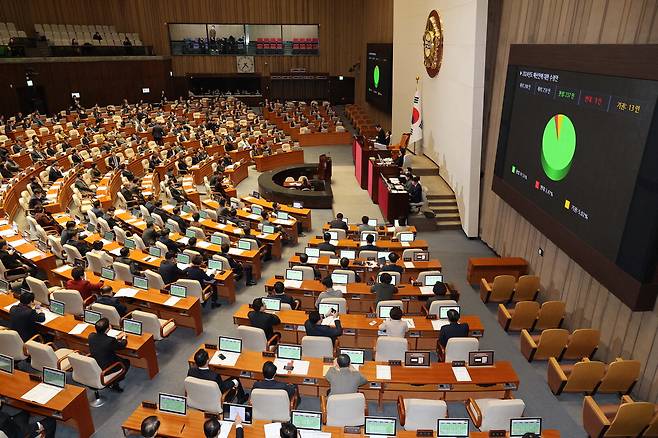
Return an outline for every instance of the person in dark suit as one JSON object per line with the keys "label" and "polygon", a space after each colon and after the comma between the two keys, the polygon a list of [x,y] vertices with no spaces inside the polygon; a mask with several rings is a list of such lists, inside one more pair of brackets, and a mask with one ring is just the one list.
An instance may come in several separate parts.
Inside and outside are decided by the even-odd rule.
{"label": "person in dark suit", "polygon": [[418,203],[422,202],[422,187],[419,182],[420,178],[417,176],[413,176],[412,183],[409,189],[409,203]]}
{"label": "person in dark suit", "polygon": [[[122,363],[125,369],[124,375],[111,385],[111,389],[118,392],[124,391],[119,385],[119,381],[124,379],[130,367],[130,361],[119,357],[116,352],[126,347],[127,343],[127,335],[124,333],[119,334],[116,338],[106,335],[110,328],[109,320],[106,318],[101,318],[95,324],[96,333],[90,334],[88,339],[90,355],[96,360],[100,368],[104,370],[116,362]],[[111,373],[119,371],[119,367],[115,366]]]}
{"label": "person in dark suit", "polygon": [[101,206],[101,204],[99,200],[94,200],[92,204],[92,206],[91,210],[97,218],[103,216],[104,212],[104,211]]}
{"label": "person in dark suit", "polygon": [[297,438],[298,434],[298,431],[295,425],[294,425],[290,422],[284,422],[286,423],[282,423],[280,431],[280,438]]}
{"label": "person in dark suit", "polygon": [[7,243],[4,239],[0,239],[0,259],[4,266],[7,271],[5,275],[9,276],[18,274],[29,273],[34,273],[34,269],[27,265],[21,262],[17,255],[16,250],[12,249],[10,253],[9,247]]}
{"label": "person in dark suit", "polygon": [[278,299],[283,303],[290,305],[294,311],[296,304],[294,299],[289,295],[285,294],[285,287],[284,283],[280,281],[276,281],[273,287],[274,293],[274,298]]}
{"label": "person in dark suit", "polygon": [[268,361],[263,364],[262,373],[265,379],[254,383],[252,389],[281,389],[287,392],[291,401],[297,392],[297,388],[296,385],[285,383],[274,379],[278,367],[271,361]]}
{"label": "person in dark suit", "polygon": [[441,345],[445,348],[449,339],[455,337],[467,337],[469,333],[469,327],[467,323],[459,323],[460,315],[458,311],[451,309],[447,313],[449,324],[445,325],[441,328],[440,333],[439,341]]}
{"label": "person in dark suit", "polygon": [[179,243],[174,241],[169,237],[170,233],[168,229],[162,229],[159,233],[158,241],[162,243],[167,246],[168,250],[176,252],[180,249],[184,248],[185,245],[183,243]]}
{"label": "person in dark suit", "polygon": [[379,125],[377,125],[376,128],[377,135],[376,136],[376,142],[381,144],[388,145],[388,143],[387,138],[386,131]]}
{"label": "person in dark suit", "polygon": [[187,225],[180,215],[180,211],[181,211],[179,207],[175,207],[173,210],[173,214],[169,217],[175,222],[176,222],[179,227],[181,234],[185,234],[185,233],[187,229]]}
{"label": "person in dark suit", "polygon": [[74,221],[69,221],[65,224],[65,228],[62,232],[60,242],[63,245],[67,244],[72,237],[78,232],[76,229],[76,222]]}
{"label": "person in dark suit", "polygon": [[115,155],[110,155],[112,156],[108,157],[107,163],[110,169],[118,169],[120,165],[120,161],[119,157]]}
{"label": "person in dark suit", "polygon": [[434,295],[429,298],[428,299],[425,305],[428,310],[429,310],[433,302],[443,300],[447,300],[451,299],[456,301],[458,299],[458,295],[451,292],[445,283],[441,281],[437,281],[433,286],[433,291]]}
{"label": "person in dark suit", "polygon": [[397,292],[397,288],[392,283],[392,276],[388,273],[384,272],[379,277],[379,283],[374,284],[371,288],[371,292],[376,294],[376,304],[382,301],[387,301],[393,299],[393,295]]}
{"label": "person in dark suit", "polygon": [[101,295],[97,297],[96,302],[102,304],[114,307],[117,311],[120,317],[126,316],[127,312],[127,308],[119,299],[112,296],[111,290],[103,288],[101,291]]}
{"label": "person in dark suit", "polygon": [[126,247],[122,247],[120,250],[119,257],[116,258],[115,261],[129,266],[132,275],[142,276],[143,273],[140,267],[139,263],[133,260],[129,257],[130,249]]}
{"label": "person in dark suit", "polygon": [[173,283],[180,279],[185,277],[184,271],[179,268],[175,259],[176,257],[176,252],[169,251],[165,253],[165,260],[162,261],[158,271],[163,280],[164,283],[167,284]]}
{"label": "person in dark suit", "polygon": [[59,165],[55,161],[51,166],[48,174],[48,178],[50,182],[54,182],[63,177],[63,174],[59,168]]}
{"label": "person in dark suit", "polygon": [[324,241],[318,245],[318,248],[322,251],[330,251],[334,253],[336,252],[336,246],[330,243],[331,239],[331,235],[328,233],[324,233],[323,235],[323,239]]}
{"label": "person in dark suit", "polygon": [[152,134],[153,138],[156,143],[157,144],[161,146],[164,145],[163,140],[164,134],[165,136],[164,130],[160,124],[156,124],[153,128],[152,130]]}
{"label": "person in dark suit", "polygon": [[311,264],[308,263],[308,255],[302,252],[299,256],[300,263],[296,266],[307,266],[313,268],[314,276],[315,279],[320,279],[321,274],[317,268]]}
{"label": "person in dark suit", "polygon": [[404,268],[396,264],[400,257],[394,252],[390,252],[388,257],[388,261],[381,267],[380,272],[397,272],[401,274],[404,272]]}
{"label": "person in dark suit", "polygon": [[333,229],[342,229],[346,231],[348,230],[348,226],[343,220],[343,215],[342,213],[338,213],[335,219],[329,222],[329,227]]}
{"label": "person in dark suit", "polygon": [[248,318],[250,321],[251,326],[263,329],[264,330],[266,338],[271,339],[274,334],[273,327],[281,322],[278,316],[274,314],[267,313],[263,311],[263,303],[261,298],[255,298],[252,303],[252,310],[248,314]]}
{"label": "person in dark suit", "polygon": [[338,336],[342,335],[343,332],[340,320],[336,319],[334,323],[336,327],[330,327],[332,326],[322,324],[322,317],[318,311],[315,310],[310,312],[307,320],[304,325],[306,336],[322,336],[331,338],[334,345]]}
{"label": "person in dark suit", "polygon": [[[223,394],[236,387],[236,395],[237,403],[244,404],[248,401],[248,397],[245,392],[240,382],[237,378],[233,378],[225,380],[222,379],[221,375],[217,373],[209,368],[209,353],[204,349],[200,349],[195,353],[194,358],[195,366],[189,368],[187,376],[210,381],[216,382],[220,390]],[[231,402],[234,400],[226,400],[226,402]]]}
{"label": "person in dark suit", "polygon": [[363,250],[378,251],[378,247],[374,244],[375,238],[373,234],[367,234],[366,237],[366,245],[360,246],[359,250],[361,251]]}
{"label": "person in dark suit", "polygon": [[146,227],[141,236],[143,241],[146,246],[150,246],[154,244],[158,236],[158,234],[154,227],[154,223],[152,219],[148,219],[146,222]]}
{"label": "person in dark suit", "polygon": [[[30,423],[30,414],[24,410],[12,415],[0,411],[0,431],[4,433],[9,438],[55,438],[57,423],[54,418],[46,417],[34,422]],[[2,402],[0,400],[0,408]]]}
{"label": "person in dark suit", "polygon": [[198,281],[202,289],[210,284],[213,290],[211,308],[221,307],[221,304],[217,302],[218,297],[216,280],[210,276],[202,269],[203,259],[202,255],[195,255],[191,261],[191,266],[187,267],[183,272],[186,278],[189,279]]}
{"label": "person in dark suit", "polygon": [[178,202],[183,203],[188,201],[189,199],[185,191],[179,189],[175,186],[173,182],[171,182],[169,186],[170,191],[173,198]]}
{"label": "person in dark suit", "polygon": [[[221,431],[221,424],[217,418],[211,417],[205,421],[203,428],[205,438],[219,438]],[[242,420],[238,414],[234,420],[235,430],[235,438],[244,438],[244,432],[242,424]]]}
{"label": "person in dark suit", "polygon": [[372,225],[369,224],[370,219],[369,217],[364,215],[363,217],[362,215],[362,223],[358,225],[358,232],[360,233],[363,231],[376,231],[376,227]]}
{"label": "person in dark suit", "polygon": [[359,274],[355,271],[349,268],[350,261],[347,257],[342,257],[339,262],[341,269],[344,270],[350,271],[355,273],[355,282],[361,282],[361,278]]}
{"label": "person in dark suit", "polygon": [[35,297],[32,292],[23,292],[20,296],[19,303],[11,308],[9,312],[10,320],[9,328],[16,331],[23,341],[27,341],[38,333],[37,324],[45,321],[45,314],[41,311],[36,311],[34,301]]}
{"label": "person in dark suit", "polygon": [[140,432],[143,438],[155,438],[161,423],[157,416],[153,415],[145,418],[142,422],[140,428]]}
{"label": "person in dark suit", "polygon": [[228,261],[231,269],[236,277],[236,280],[239,280],[242,276],[244,274],[247,286],[252,286],[258,283],[253,279],[252,266],[244,266],[233,258],[229,253],[230,247],[229,243],[223,243],[221,246],[221,256],[225,257]]}

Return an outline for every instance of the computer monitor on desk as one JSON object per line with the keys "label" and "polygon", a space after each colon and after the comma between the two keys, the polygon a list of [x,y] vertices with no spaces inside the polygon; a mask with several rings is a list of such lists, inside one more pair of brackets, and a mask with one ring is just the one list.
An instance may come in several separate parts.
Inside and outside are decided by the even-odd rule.
{"label": "computer monitor on desk", "polygon": [[303,279],[303,271],[294,269],[286,269],[285,279],[287,280],[298,281],[302,281]]}
{"label": "computer monitor on desk", "polygon": [[347,250],[345,249],[340,251],[340,257],[342,258],[346,258],[350,260],[352,260],[356,258],[356,251],[354,250]]}
{"label": "computer monitor on desk", "polygon": [[433,286],[438,282],[443,282],[443,275],[439,274],[435,274],[437,275],[426,275],[424,278],[424,282],[423,286]]}
{"label": "computer monitor on desk", "polygon": [[264,306],[267,311],[280,311],[281,309],[281,300],[277,298],[266,297],[262,297],[262,302]]}
{"label": "computer monitor on desk", "polygon": [[360,365],[364,364],[365,360],[365,350],[357,349],[353,349],[341,348],[338,353],[349,356],[351,364]]}
{"label": "computer monitor on desk", "polygon": [[159,393],[159,410],[164,412],[182,415],[186,415],[186,397],[163,393]]}
{"label": "computer monitor on desk", "polygon": [[365,417],[365,435],[378,436],[396,436],[397,419],[390,417]]}
{"label": "computer monitor on desk", "polygon": [[438,419],[437,430],[437,438],[465,438],[469,437],[469,419]]}
{"label": "computer monitor on desk", "polygon": [[346,285],[348,282],[348,274],[338,273],[333,273],[332,272],[331,277],[333,283],[339,285]]}
{"label": "computer monitor on desk", "polygon": [[306,247],[308,248],[305,248],[305,254],[309,257],[318,257],[320,256],[320,252],[319,248],[310,247]]}
{"label": "computer monitor on desk", "polygon": [[238,338],[234,338],[230,337],[220,336],[219,338],[218,347],[219,351],[223,351],[237,353],[241,353],[242,345],[242,340]]}
{"label": "computer monitor on desk", "polygon": [[520,438],[526,433],[533,433],[537,435],[537,436],[541,436],[542,426],[542,418],[529,418],[514,418],[510,419],[510,438]]}
{"label": "computer monitor on desk", "polygon": [[2,371],[6,373],[12,374],[14,369],[13,358],[9,356],[1,354],[0,355],[0,371]]}
{"label": "computer monitor on desk", "polygon": [[448,312],[451,310],[456,310],[459,314],[460,310],[460,306],[440,306],[439,309],[439,319],[448,319]]}
{"label": "computer monitor on desk", "polygon": [[278,344],[277,349],[277,357],[282,359],[295,360],[301,360],[302,354],[302,349],[300,345],[284,344]]}
{"label": "computer monitor on desk", "polygon": [[321,412],[303,411],[291,411],[291,422],[297,429],[308,430],[320,431],[322,427],[322,416]]}

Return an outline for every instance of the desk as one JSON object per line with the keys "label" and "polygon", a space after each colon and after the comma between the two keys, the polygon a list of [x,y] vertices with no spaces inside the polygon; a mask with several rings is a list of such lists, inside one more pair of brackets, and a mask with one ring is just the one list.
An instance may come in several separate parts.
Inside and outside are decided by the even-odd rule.
{"label": "desk", "polygon": [[0,194],[0,214],[3,214],[10,218],[13,218],[21,207],[18,201],[21,196],[21,192],[26,189],[27,185],[30,183],[30,179],[32,176],[39,177],[39,173],[45,169],[45,165],[35,165],[23,171],[13,178],[9,180],[8,186],[4,194]]}
{"label": "desk", "polygon": [[407,191],[403,189],[397,189],[393,188],[393,184],[382,174],[380,174],[378,184],[378,204],[383,217],[388,221],[392,223],[395,219],[408,216],[409,208],[409,195]]}
{"label": "desk", "polygon": [[488,282],[492,282],[497,275],[512,275],[516,277],[527,274],[528,270],[528,263],[525,259],[518,257],[492,257],[488,258],[469,258],[467,268],[467,281],[471,284],[479,284],[484,277]]}
{"label": "desk", "polygon": [[390,151],[374,149],[369,147],[368,143],[355,137],[353,143],[353,154],[355,165],[355,174],[357,181],[362,189],[367,189],[368,185],[368,165],[370,157],[375,157],[378,155],[385,157],[390,156]]}
{"label": "desk", "polygon": [[39,383],[29,379],[29,373],[15,369],[13,374],[0,373],[0,394],[6,403],[11,406],[28,412],[35,415],[50,417],[69,425],[74,424],[81,438],[87,438],[92,436],[95,430],[89,406],[86,389],[83,387],[67,384],[64,389],[44,405],[24,400],[20,398]]}
{"label": "desk", "polygon": [[[377,231],[379,236],[395,237],[395,226],[387,226],[379,225]],[[359,239],[360,233],[358,227],[360,226],[356,224],[349,224],[348,226],[347,235],[352,238]],[[412,232],[416,235],[417,231],[416,226],[407,226],[404,232]],[[323,232],[329,231],[330,227],[328,223],[323,225]]]}
{"label": "desk", "polygon": [[[477,398],[491,397],[498,398],[511,395],[511,391],[519,387],[519,379],[509,361],[496,361],[495,365],[490,367],[467,367],[472,380],[468,382],[457,382],[450,363],[431,363],[429,367],[413,367],[397,366],[391,367],[391,380],[376,379],[376,362],[367,362],[361,366],[359,370],[369,382],[361,387],[366,399],[380,402],[387,401],[395,401],[401,395],[405,397],[453,400],[464,400],[470,397]],[[245,388],[251,388],[254,382],[263,379],[262,367],[265,362],[274,359],[262,356],[262,352],[242,351],[234,367],[211,364],[210,368],[218,371],[222,376],[239,377]],[[323,376],[331,365],[325,364],[321,358],[303,358],[310,363],[307,375],[295,375],[291,374],[277,375],[277,379],[290,383],[297,384],[301,395],[316,397],[326,394],[329,385]],[[188,359],[188,363],[194,364],[193,353]],[[215,351],[207,349],[212,358]],[[450,385],[444,388],[437,386],[441,384]],[[198,348],[204,348],[203,344]]]}
{"label": "desk", "polygon": [[[402,256],[403,251],[407,249],[417,249],[428,250],[428,246],[426,240],[415,240],[407,244],[400,242],[394,242],[390,240],[381,239],[374,242],[380,251],[390,251],[394,252],[400,256]],[[336,243],[334,244],[338,250],[343,249],[353,249],[358,250],[361,246],[361,242],[349,239],[341,239]],[[308,246],[315,247],[324,242],[322,238],[317,237],[309,239]]]}
{"label": "desk", "polygon": [[[297,208],[283,204],[278,204],[278,210],[281,211],[286,212],[302,222],[302,228],[305,230],[311,230],[312,224],[311,209],[307,208]],[[273,203],[263,198],[256,198],[250,195],[241,198],[244,203],[250,205],[255,204],[260,206],[269,211],[273,211]]]}
{"label": "desk", "polygon": [[[149,379],[154,377],[158,374],[159,369],[153,336],[150,334],[144,334],[140,336],[129,334],[127,335],[128,343],[126,348],[118,352],[119,356],[126,358],[130,361],[133,366],[146,369]],[[87,337],[94,331],[93,325],[89,325],[81,335],[73,335],[68,333],[81,321],[76,320],[72,314],[65,314],[39,327],[41,331],[52,335],[58,340],[65,344],[72,349],[87,353],[89,352]],[[11,296],[2,294],[0,297],[0,314],[5,319],[9,319],[9,312],[4,308],[18,301]]]}
{"label": "desk", "polygon": [[255,156],[254,159],[257,171],[262,172],[289,165],[298,164],[304,164],[304,152],[301,148],[287,152],[280,152],[275,154],[263,156]]}
{"label": "desk", "polygon": [[52,269],[56,268],[56,258],[54,254],[39,249],[31,242],[25,239],[19,234],[14,233],[11,226],[7,224],[3,225],[0,225],[0,231],[3,235],[2,238],[6,240],[15,250],[25,258],[37,265],[37,267],[46,272],[49,281],[53,281],[55,278],[52,273]]}
{"label": "desk", "polygon": [[[341,314],[340,319],[344,334],[338,338],[340,347],[351,348],[374,349],[378,336],[378,327],[385,320],[377,318],[370,318],[362,314]],[[406,337],[409,345],[409,350],[436,350],[440,331],[433,328],[432,321],[422,317],[408,317],[414,322],[415,328],[409,330]],[[282,334],[281,342],[287,343],[300,344],[302,339],[305,335],[303,328],[308,316],[305,311],[293,310],[282,310],[276,313],[282,323],[275,329]],[[461,317],[460,322],[466,322],[469,326],[469,335],[475,337],[483,337],[484,327],[479,317],[474,315],[465,315]],[[248,305],[244,303],[233,315],[233,320],[235,325],[250,325],[248,314],[250,310]],[[374,320],[375,324],[371,324]]]}
{"label": "desk", "polygon": [[386,164],[375,157],[370,157],[368,161],[368,181],[367,188],[372,201],[377,204],[379,201],[379,184],[380,176],[391,177],[398,177],[400,173],[400,170],[394,163],[390,164]]}
{"label": "desk", "polygon": [[233,165],[233,167],[224,171],[224,174],[228,176],[231,181],[233,186],[237,186],[240,182],[248,177],[248,163],[243,161]]}

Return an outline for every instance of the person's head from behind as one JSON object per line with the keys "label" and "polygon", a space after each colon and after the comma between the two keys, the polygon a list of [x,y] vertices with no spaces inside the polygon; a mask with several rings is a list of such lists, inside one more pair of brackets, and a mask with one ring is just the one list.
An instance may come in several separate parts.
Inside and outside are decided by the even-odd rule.
{"label": "person's head from behind", "polygon": [[329,234],[328,232],[323,234],[323,238],[325,242],[329,242],[331,241],[331,237],[330,232]]}
{"label": "person's head from behind", "polygon": [[221,425],[217,418],[213,417],[206,420],[203,427],[204,433],[205,438],[215,438],[219,436],[221,429]]}
{"label": "person's head from behind", "polygon": [[280,295],[284,294],[285,290],[285,286],[283,282],[279,281],[278,281],[274,284],[273,288],[276,295]]}
{"label": "person's head from behind", "polygon": [[287,423],[282,423],[280,431],[280,437],[283,438],[297,438],[298,432],[296,426],[289,422],[285,422]]}
{"label": "person's head from behind", "polygon": [[123,257],[128,257],[130,253],[130,249],[126,247],[121,247],[120,252],[120,256]]}
{"label": "person's head from behind", "polygon": [[310,322],[315,325],[316,324],[320,322],[322,318],[321,317],[320,313],[316,310],[314,310],[309,313],[309,317],[308,317]]}
{"label": "person's head from behind", "polygon": [[76,222],[74,221],[68,221],[66,224],[66,228],[67,230],[71,230],[75,229],[76,225]]}
{"label": "person's head from behind", "polygon": [[305,253],[301,253],[299,256],[300,262],[303,263],[307,263],[308,261],[308,255]]}
{"label": "person's head from behind", "polygon": [[110,328],[110,324],[108,319],[104,317],[102,317],[95,323],[95,327],[96,333],[102,334],[107,332]]}
{"label": "person's head from behind", "polygon": [[192,263],[193,265],[198,267],[202,265],[203,263],[203,257],[200,255],[195,255],[192,259]]}
{"label": "person's head from behind", "polygon": [[447,293],[447,288],[445,284],[441,281],[437,281],[433,286],[433,293],[437,296],[445,296]]}
{"label": "person's head from behind", "polygon": [[197,212],[196,212],[192,214],[193,221],[198,222],[200,219],[200,214]]}
{"label": "person's head from behind", "polygon": [[361,219],[362,219],[362,224],[367,225],[369,221],[369,217],[364,215]]}
{"label": "person's head from behind", "polygon": [[342,257],[340,260],[340,264],[341,268],[345,269],[349,267],[349,263],[350,263],[349,259],[345,257]]}
{"label": "person's head from behind", "polygon": [[103,248],[103,242],[99,240],[98,240],[92,243],[92,249],[95,250],[102,250]]}
{"label": "person's head from behind", "polygon": [[383,284],[391,284],[392,280],[392,276],[389,273],[385,272],[383,273],[381,273],[379,277],[379,282]]}
{"label": "person's head from behind", "polygon": [[194,355],[194,361],[197,367],[203,367],[207,365],[209,359],[209,355],[207,351],[204,349],[199,349]]}
{"label": "person's head from behind", "polygon": [[337,220],[342,221],[344,216],[343,215],[343,214],[339,212],[336,216]]}
{"label": "person's head from behind", "polygon": [[447,313],[447,316],[450,323],[456,323],[459,321],[460,315],[458,311],[453,309],[449,309]]}
{"label": "person's head from behind", "polygon": [[167,251],[165,254],[165,260],[170,261],[174,260],[176,257],[176,252],[172,251]]}
{"label": "person's head from behind", "polygon": [[350,366],[351,360],[350,362],[350,357],[346,354],[339,354],[336,359],[337,365],[338,363],[339,368],[346,368]]}
{"label": "person's head from behind", "polygon": [[253,310],[259,312],[263,307],[263,302],[261,298],[256,298],[252,301],[252,305],[251,306]]}
{"label": "person's head from behind", "polygon": [[333,287],[333,281],[331,277],[329,275],[322,280],[322,284],[324,285],[326,289],[329,289]]}
{"label": "person's head from behind", "polygon": [[403,313],[400,307],[396,306],[392,308],[389,315],[392,320],[401,320]]}
{"label": "person's head from behind", "polygon": [[273,379],[276,374],[277,368],[277,366],[271,361],[267,361],[263,364],[262,371],[264,378],[269,380]]}
{"label": "person's head from behind", "polygon": [[401,226],[406,226],[407,220],[405,216],[402,216],[398,218],[398,225]]}
{"label": "person's head from behind", "polygon": [[188,247],[192,248],[196,246],[197,244],[197,238],[195,237],[190,237],[188,240]]}
{"label": "person's head from behind", "polygon": [[35,298],[35,297],[34,293],[30,292],[23,292],[20,296],[19,300],[21,304],[26,305],[30,305],[34,302]]}
{"label": "person's head from behind", "polygon": [[374,234],[367,234],[366,237],[366,242],[368,245],[372,245],[373,244],[375,239]]}
{"label": "person's head from behind", "polygon": [[160,426],[160,422],[157,416],[153,415],[146,418],[142,421],[140,430],[141,434],[144,438],[152,438],[156,437],[157,432]]}
{"label": "person's head from behind", "polygon": [[395,264],[399,259],[399,256],[394,252],[390,252],[388,256],[388,258],[391,264]]}
{"label": "person's head from behind", "polygon": [[84,268],[77,266],[71,271],[71,274],[74,280],[79,280],[83,279],[85,272]]}

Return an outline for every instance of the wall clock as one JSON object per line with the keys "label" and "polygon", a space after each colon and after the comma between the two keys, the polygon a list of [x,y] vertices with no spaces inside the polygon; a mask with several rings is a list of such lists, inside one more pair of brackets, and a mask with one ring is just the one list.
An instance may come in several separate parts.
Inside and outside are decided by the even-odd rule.
{"label": "wall clock", "polygon": [[237,70],[238,73],[254,73],[255,69],[254,60],[254,56],[236,56]]}
{"label": "wall clock", "polygon": [[423,39],[424,63],[427,73],[431,77],[435,77],[438,73],[441,66],[443,54],[443,30],[440,16],[436,10],[432,10],[428,17],[423,35]]}

